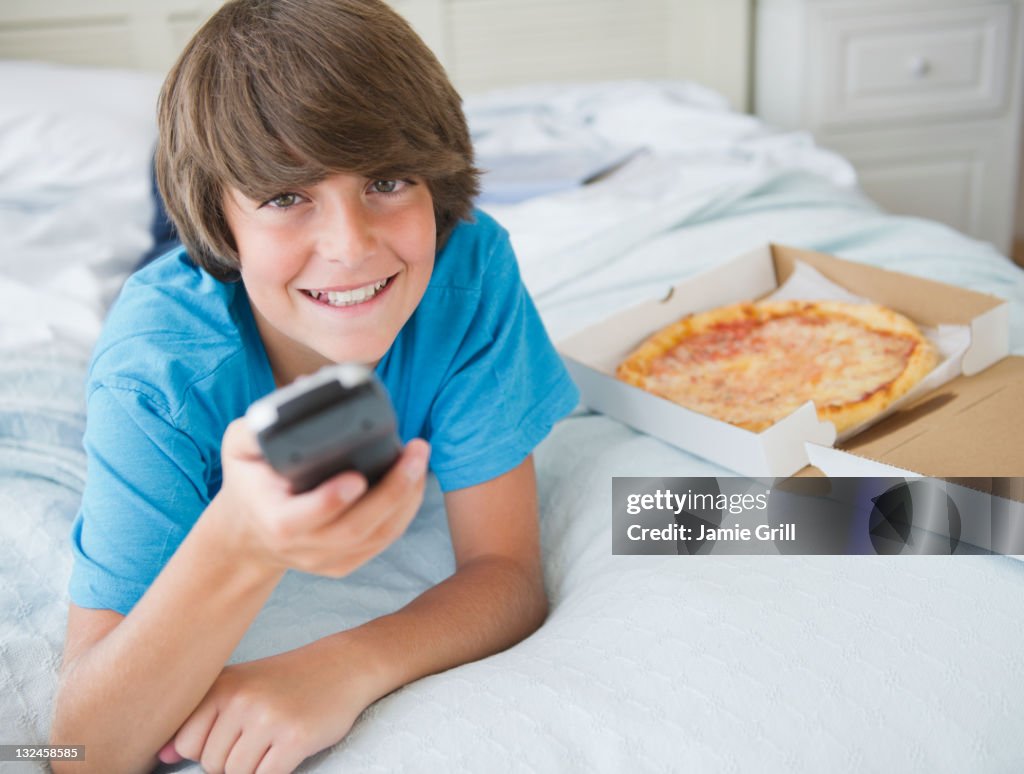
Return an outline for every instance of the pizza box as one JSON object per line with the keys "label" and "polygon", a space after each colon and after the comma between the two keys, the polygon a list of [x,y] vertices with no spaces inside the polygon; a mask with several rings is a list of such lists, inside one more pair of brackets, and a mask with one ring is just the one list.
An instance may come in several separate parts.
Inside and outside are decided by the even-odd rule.
{"label": "pizza box", "polygon": [[1002,359],[978,374],[962,375],[914,401],[909,406],[834,448],[813,443],[807,445],[809,463],[826,475],[835,477],[891,475],[903,477],[921,475],[947,479],[966,478],[976,479],[997,478],[1014,479],[1024,486],[1024,365],[1024,357],[1010,356]]}
{"label": "pizza box", "polygon": [[[1024,385],[1024,358],[1006,358],[1009,350],[1009,305],[1000,298],[784,245],[768,244],[675,285],[660,298],[638,304],[560,341],[557,346],[588,407],[748,477],[787,477],[813,463],[828,475],[878,475],[883,466],[937,476],[939,468],[969,476],[955,465],[966,454],[974,455],[970,467],[990,477],[1008,466],[1021,476],[1024,460],[1019,438],[1024,437],[1024,415],[1017,408],[1013,421],[1022,426],[1015,431],[998,417],[1023,403],[1019,385]],[[924,327],[957,326],[964,335],[964,346],[950,363],[952,380],[919,397],[912,397],[913,409],[901,409],[837,446],[834,425],[819,421],[811,401],[758,434],[685,408],[616,379],[615,368],[648,336],[687,314],[772,295],[803,263],[850,293],[890,307]],[[972,428],[991,428],[982,438]],[[1005,359],[998,369],[989,367]]]}

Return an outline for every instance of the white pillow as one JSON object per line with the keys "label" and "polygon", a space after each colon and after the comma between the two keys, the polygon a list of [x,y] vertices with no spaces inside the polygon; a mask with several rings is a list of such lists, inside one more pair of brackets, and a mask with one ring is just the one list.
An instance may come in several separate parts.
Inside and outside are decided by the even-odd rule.
{"label": "white pillow", "polygon": [[[0,324],[9,326],[18,321],[31,331],[66,324],[85,330],[78,319],[63,314],[73,303],[99,319],[124,279],[153,243],[151,229],[154,212],[151,179],[152,156],[156,138],[155,108],[162,77],[156,74],[16,61],[0,61],[0,278],[8,296],[18,287],[24,288],[22,308],[35,310],[34,320],[19,313],[14,320],[0,318]],[[65,305],[48,311],[28,298],[28,294],[59,294]]]}
{"label": "white pillow", "polygon": [[0,61],[0,195],[4,200],[55,197],[86,187],[141,174],[146,180],[156,135],[155,119],[156,99],[162,79],[158,74],[108,69],[82,68],[34,62]]}

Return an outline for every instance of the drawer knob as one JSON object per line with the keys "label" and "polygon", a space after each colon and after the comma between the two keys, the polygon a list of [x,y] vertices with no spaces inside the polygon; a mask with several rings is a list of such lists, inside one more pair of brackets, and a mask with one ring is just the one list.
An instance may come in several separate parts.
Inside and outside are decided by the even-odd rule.
{"label": "drawer knob", "polygon": [[908,71],[913,77],[918,79],[926,77],[930,72],[932,68],[930,61],[926,58],[918,55],[919,56],[912,56],[908,61]]}

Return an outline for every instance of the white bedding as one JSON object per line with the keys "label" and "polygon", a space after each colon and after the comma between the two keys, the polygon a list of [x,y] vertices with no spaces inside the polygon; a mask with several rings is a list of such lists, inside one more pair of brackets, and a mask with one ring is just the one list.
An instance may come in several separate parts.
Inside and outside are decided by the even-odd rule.
{"label": "white bedding", "polygon": [[[621,557],[611,556],[611,477],[715,475],[722,470],[601,416],[580,412],[560,423],[537,451],[546,579],[552,602],[551,617],[535,635],[502,654],[418,681],[371,706],[344,742],[308,761],[302,771],[574,772],[661,771],[1007,771],[1020,769],[1024,758],[1012,741],[1024,706],[1024,626],[1020,612],[1024,565],[1003,558]],[[774,133],[748,117],[730,115],[707,91],[687,85],[617,84],[600,87],[546,87],[493,95],[469,106],[478,141],[501,145],[505,125],[531,150],[577,140],[581,143],[627,143],[641,113],[650,153],[608,180],[588,188],[494,211],[512,230],[526,279],[555,338],[767,239],[814,248],[991,292],[1012,300],[1013,350],[1024,352],[1024,274],[992,249],[934,224],[885,216],[857,193],[848,164],[815,148],[805,136]],[[0,687],[0,744],[44,741],[62,644],[70,556],[67,535],[84,474],[80,388],[91,334],[54,307],[17,322],[40,337],[32,345],[0,339]],[[390,611],[449,574],[454,566],[436,485],[407,534],[386,553],[341,582],[290,573],[279,587],[234,654],[237,661],[273,653]],[[89,267],[110,264],[87,257],[65,265],[72,242],[54,236],[48,265],[93,276],[99,289],[111,278]],[[0,281],[17,297],[19,243],[0,231]],[[100,317],[102,291],[74,313]]]}
{"label": "white bedding", "polygon": [[89,347],[98,334],[103,315],[128,271],[151,245],[150,227],[153,216],[149,171],[156,136],[155,103],[160,81],[156,75],[112,70],[89,70],[36,63],[0,61],[0,345],[24,345],[51,340],[57,336],[74,338]]}

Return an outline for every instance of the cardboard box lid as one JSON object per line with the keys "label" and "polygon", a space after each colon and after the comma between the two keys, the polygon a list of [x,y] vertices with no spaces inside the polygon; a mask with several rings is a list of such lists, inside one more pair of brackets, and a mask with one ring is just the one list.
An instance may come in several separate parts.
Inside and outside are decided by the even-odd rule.
{"label": "cardboard box lid", "polygon": [[837,448],[861,457],[932,477],[1005,477],[1024,476],[1024,357],[1012,356],[1000,361],[978,374],[958,377],[912,405],[843,443]]}

